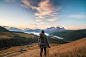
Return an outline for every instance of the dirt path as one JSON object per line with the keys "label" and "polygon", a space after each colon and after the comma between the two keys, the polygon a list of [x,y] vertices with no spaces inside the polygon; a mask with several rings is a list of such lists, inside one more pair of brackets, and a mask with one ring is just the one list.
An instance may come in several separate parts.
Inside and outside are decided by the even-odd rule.
{"label": "dirt path", "polygon": [[16,56],[17,57],[34,57],[38,56],[40,50],[39,49],[35,49],[33,50],[29,50]]}
{"label": "dirt path", "polygon": [[[31,50],[28,50],[28,51],[24,52],[16,56],[16,57],[39,57],[40,56],[40,49],[39,48],[37,49],[34,48],[34,49]],[[62,47],[63,45],[60,45],[60,46],[54,46],[50,48],[47,48],[47,57],[59,52],[61,52],[62,49],[66,48],[65,46],[64,48]],[[36,48],[38,48],[36,47]],[[14,57],[15,57],[15,56]]]}

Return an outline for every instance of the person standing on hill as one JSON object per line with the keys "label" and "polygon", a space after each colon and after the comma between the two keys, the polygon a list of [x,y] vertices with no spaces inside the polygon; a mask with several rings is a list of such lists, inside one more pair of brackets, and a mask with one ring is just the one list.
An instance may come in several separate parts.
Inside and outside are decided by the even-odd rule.
{"label": "person standing on hill", "polygon": [[39,35],[38,43],[38,47],[39,46],[41,50],[40,53],[40,57],[42,57],[43,50],[44,48],[44,56],[46,57],[46,47],[50,48],[47,38],[48,37],[44,34],[44,30],[43,29]]}

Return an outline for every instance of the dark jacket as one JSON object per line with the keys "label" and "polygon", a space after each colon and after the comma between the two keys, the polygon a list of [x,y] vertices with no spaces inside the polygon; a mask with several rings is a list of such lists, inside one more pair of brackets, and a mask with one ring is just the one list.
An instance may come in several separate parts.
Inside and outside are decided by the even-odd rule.
{"label": "dark jacket", "polygon": [[[49,44],[47,38],[45,34],[41,33],[40,32],[38,40],[38,44],[40,48],[47,47],[48,47]],[[47,44],[42,46],[41,44],[41,40],[40,35],[43,35],[41,34],[45,35],[46,43]]]}

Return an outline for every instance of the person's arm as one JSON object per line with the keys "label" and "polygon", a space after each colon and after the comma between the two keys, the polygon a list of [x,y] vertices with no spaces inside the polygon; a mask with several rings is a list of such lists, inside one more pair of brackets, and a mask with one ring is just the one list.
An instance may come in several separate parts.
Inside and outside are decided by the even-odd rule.
{"label": "person's arm", "polygon": [[46,34],[45,36],[47,44],[49,44],[48,41]]}
{"label": "person's arm", "polygon": [[48,46],[48,48],[50,48],[48,40],[46,34],[45,36]]}
{"label": "person's arm", "polygon": [[38,46],[40,41],[40,37],[39,35],[38,42]]}

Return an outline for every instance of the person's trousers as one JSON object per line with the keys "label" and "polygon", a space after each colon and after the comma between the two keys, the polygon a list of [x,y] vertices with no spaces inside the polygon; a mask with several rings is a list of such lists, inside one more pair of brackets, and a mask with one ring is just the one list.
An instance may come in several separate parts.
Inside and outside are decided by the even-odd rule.
{"label": "person's trousers", "polygon": [[40,54],[41,57],[42,57],[43,50],[44,48],[44,54],[46,57],[46,47],[42,48],[39,49],[41,49]]}

